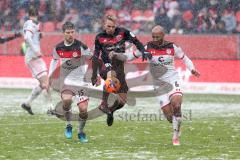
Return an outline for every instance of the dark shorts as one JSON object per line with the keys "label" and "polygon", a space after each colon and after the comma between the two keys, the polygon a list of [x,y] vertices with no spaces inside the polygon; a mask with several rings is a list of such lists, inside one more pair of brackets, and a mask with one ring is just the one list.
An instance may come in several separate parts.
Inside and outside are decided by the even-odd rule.
{"label": "dark shorts", "polygon": [[116,93],[127,93],[128,92],[128,88],[127,83],[125,78],[125,74],[124,73],[122,74],[118,74],[117,72],[117,77],[120,82],[121,86],[118,92]]}

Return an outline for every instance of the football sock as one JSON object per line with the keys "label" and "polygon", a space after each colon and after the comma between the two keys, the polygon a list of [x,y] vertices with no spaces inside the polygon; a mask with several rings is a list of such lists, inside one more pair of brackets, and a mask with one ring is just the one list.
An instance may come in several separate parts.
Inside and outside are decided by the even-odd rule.
{"label": "football sock", "polygon": [[42,89],[40,86],[38,86],[34,88],[29,96],[26,101],[26,104],[31,105],[32,101],[37,98],[40,93],[41,93]]}
{"label": "football sock", "polygon": [[71,124],[71,110],[68,110],[66,111],[63,106],[64,115],[66,119],[67,125],[70,124]]}
{"label": "football sock", "polygon": [[50,91],[48,91],[45,89],[44,88],[43,93],[44,97],[46,101],[48,107],[51,109],[53,108],[52,101],[52,99]]}
{"label": "football sock", "polygon": [[110,107],[110,111],[112,112],[116,112],[115,111],[120,109],[126,104],[122,104],[117,101],[119,100],[115,100],[114,104]]}
{"label": "football sock", "polygon": [[83,132],[84,126],[85,128],[86,120],[79,120],[78,133],[79,133]]}
{"label": "football sock", "polygon": [[109,93],[104,91],[103,90],[102,97],[102,101],[103,103],[107,103],[108,101]]}
{"label": "football sock", "polygon": [[173,130],[173,138],[178,138],[178,134],[180,130],[181,121],[181,117],[179,117],[173,116],[172,122]]}

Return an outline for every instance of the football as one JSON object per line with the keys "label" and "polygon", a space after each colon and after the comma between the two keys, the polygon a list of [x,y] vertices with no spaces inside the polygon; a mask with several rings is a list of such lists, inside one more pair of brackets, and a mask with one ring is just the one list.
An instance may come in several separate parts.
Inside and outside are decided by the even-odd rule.
{"label": "football", "polygon": [[110,77],[106,79],[105,82],[104,86],[104,90],[109,93],[115,93],[119,90],[121,85],[120,86],[120,81],[116,78],[115,77],[111,77],[110,79]]}

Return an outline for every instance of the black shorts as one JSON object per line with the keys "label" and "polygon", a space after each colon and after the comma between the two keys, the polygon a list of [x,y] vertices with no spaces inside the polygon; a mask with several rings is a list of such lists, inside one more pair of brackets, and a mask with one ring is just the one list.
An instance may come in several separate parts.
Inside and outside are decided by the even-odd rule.
{"label": "black shorts", "polygon": [[121,85],[119,91],[116,93],[127,93],[128,91],[128,86],[125,78],[125,74],[124,73],[120,74],[117,73],[117,79],[119,80]]}

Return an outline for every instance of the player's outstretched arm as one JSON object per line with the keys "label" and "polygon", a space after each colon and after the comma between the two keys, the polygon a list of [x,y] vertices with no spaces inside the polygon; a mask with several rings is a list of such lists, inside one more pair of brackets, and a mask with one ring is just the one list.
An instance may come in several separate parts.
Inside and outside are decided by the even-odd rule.
{"label": "player's outstretched arm", "polygon": [[199,77],[200,77],[200,73],[196,70],[191,70],[191,72],[194,76]]}
{"label": "player's outstretched arm", "polygon": [[57,59],[52,59],[50,63],[49,72],[48,76],[51,77],[54,71],[56,70],[58,61]]}
{"label": "player's outstretched arm", "polygon": [[21,36],[21,33],[17,32],[12,36],[11,36],[4,38],[0,38],[0,44],[13,40]]}
{"label": "player's outstretched arm", "polygon": [[194,65],[193,63],[189,58],[183,51],[181,48],[181,47],[174,45],[174,47],[175,53],[178,58],[182,59],[187,68],[189,69],[194,76],[199,77],[200,75],[200,73],[196,70]]}
{"label": "player's outstretched arm", "polygon": [[183,59],[184,63],[188,69],[189,69],[194,76],[199,77],[200,75],[200,73],[196,70],[194,65],[192,61],[186,56],[188,55],[184,55]]}

